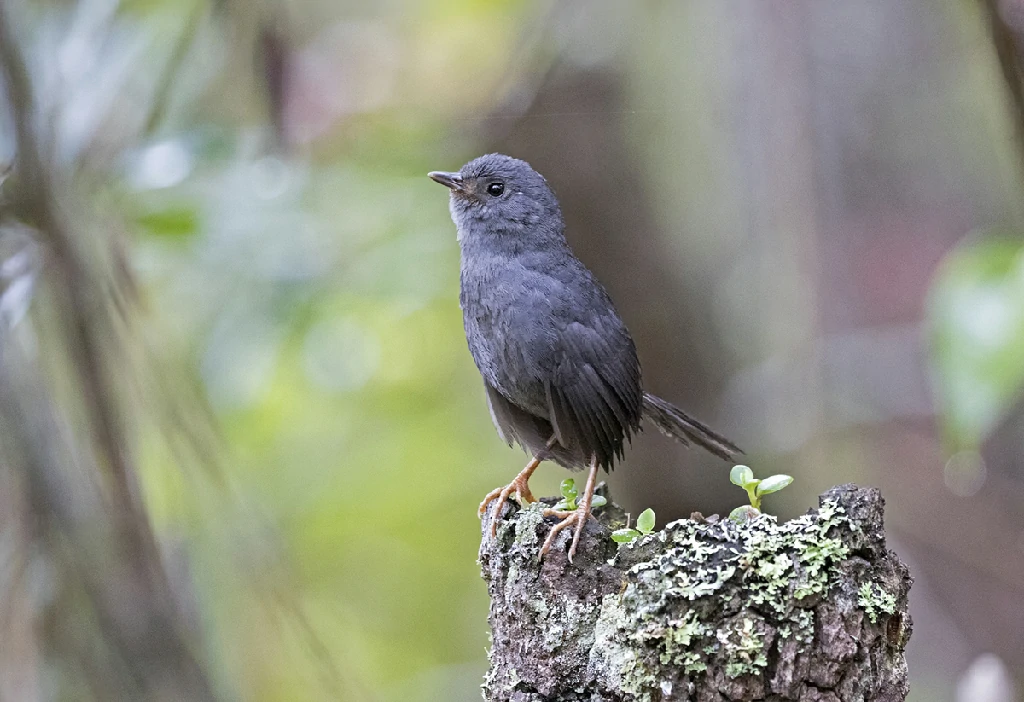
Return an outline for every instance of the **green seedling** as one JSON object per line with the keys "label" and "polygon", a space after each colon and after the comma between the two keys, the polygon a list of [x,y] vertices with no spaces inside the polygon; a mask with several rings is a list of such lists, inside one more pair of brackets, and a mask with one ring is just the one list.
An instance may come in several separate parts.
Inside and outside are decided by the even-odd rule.
{"label": "green seedling", "polygon": [[[560,485],[560,490],[562,498],[553,508],[557,510],[570,511],[577,509],[577,504],[578,492],[573,479],[569,478],[562,481]],[[592,498],[591,503],[591,509],[595,509],[603,506],[607,504],[606,498],[600,495],[595,494]]]}
{"label": "green seedling", "polygon": [[651,508],[647,508],[638,516],[636,524],[636,528],[625,528],[617,530],[612,533],[612,539],[618,543],[629,543],[642,536],[646,536],[653,531],[655,524],[655,513]]}
{"label": "green seedling", "polygon": [[745,505],[734,509],[730,515],[730,519],[737,521],[743,521],[756,516],[760,513],[761,499],[765,495],[780,491],[793,482],[793,477],[782,474],[774,475],[764,479],[755,478],[751,469],[744,465],[735,465],[730,473],[730,482],[746,490],[749,500],[749,506]]}

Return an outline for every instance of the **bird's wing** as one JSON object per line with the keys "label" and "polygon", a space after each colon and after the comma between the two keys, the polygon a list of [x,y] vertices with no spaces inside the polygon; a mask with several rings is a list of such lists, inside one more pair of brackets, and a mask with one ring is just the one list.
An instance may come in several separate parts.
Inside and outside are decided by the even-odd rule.
{"label": "bird's wing", "polygon": [[[600,463],[607,467],[622,450],[623,441],[638,428],[642,410],[640,371],[634,344],[604,289],[577,260],[574,265],[556,266],[548,271],[514,262],[488,278],[485,285],[463,280],[463,309],[470,349],[486,383],[515,407],[550,424],[559,443],[574,462],[585,465],[596,454]],[[509,421],[496,410],[495,419],[506,439],[515,437],[508,427],[519,428],[520,421]]]}
{"label": "bird's wing", "polygon": [[589,455],[596,455],[601,465],[610,466],[615,457],[621,457],[624,439],[629,437],[638,427],[642,409],[642,395],[639,365],[633,343],[621,321],[612,313],[592,317],[587,323],[574,321],[566,325],[555,341],[549,376],[544,380],[550,420],[560,444],[568,448],[579,448]]}

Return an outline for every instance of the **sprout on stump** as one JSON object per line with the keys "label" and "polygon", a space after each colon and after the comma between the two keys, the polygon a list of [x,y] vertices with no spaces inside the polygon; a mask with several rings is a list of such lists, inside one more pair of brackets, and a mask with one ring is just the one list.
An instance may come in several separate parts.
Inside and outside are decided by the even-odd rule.
{"label": "sprout on stump", "polygon": [[761,500],[764,495],[780,491],[794,481],[790,475],[779,474],[763,479],[756,479],[750,467],[743,465],[735,465],[730,473],[730,482],[746,490],[749,500],[749,504],[734,509],[730,514],[730,519],[739,522],[754,518],[760,514]]}

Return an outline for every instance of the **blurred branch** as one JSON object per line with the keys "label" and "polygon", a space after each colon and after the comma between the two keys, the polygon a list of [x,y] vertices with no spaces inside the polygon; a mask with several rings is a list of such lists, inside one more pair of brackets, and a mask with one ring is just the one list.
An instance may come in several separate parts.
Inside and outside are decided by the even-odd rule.
{"label": "blurred branch", "polygon": [[153,97],[152,104],[144,129],[144,134],[151,134],[157,127],[166,115],[175,80],[188,56],[195,37],[199,30],[202,20],[207,15],[207,5],[205,0],[199,0],[194,6],[169,58],[166,62],[157,83]]}
{"label": "blurred branch", "polygon": [[981,0],[983,11],[986,15],[1002,76],[1010,98],[1020,156],[1024,161],[1024,67],[1022,67],[1022,54],[1017,32],[1003,18],[1000,0]]}
{"label": "blurred branch", "polygon": [[283,151],[288,147],[288,136],[286,132],[285,114],[291,54],[291,49],[285,34],[279,26],[283,24],[282,20],[275,24],[269,21],[259,29],[258,49],[259,53],[259,64],[257,68],[265,93],[265,99],[275,138],[277,147]]}
{"label": "blurred branch", "polygon": [[[50,171],[45,160],[32,80],[17,38],[25,35],[14,28],[8,5],[0,4],[0,66],[16,133],[15,192],[9,207],[10,215],[36,228],[47,252],[45,279],[64,343],[60,351],[70,356],[74,385],[87,425],[81,430],[89,447],[74,447],[75,433],[60,430],[66,423],[33,359],[22,356],[8,338],[0,351],[0,389],[6,459],[17,462],[23,470],[31,508],[52,559],[65,567],[58,569],[73,576],[87,596],[96,620],[118,662],[108,661],[107,674],[121,682],[132,698],[214,700],[213,688],[192,652],[187,623],[177,610],[139,490],[129,451],[131,441],[118,398],[116,333],[111,318],[110,280],[91,267],[83,248],[93,241],[83,231],[83,218],[64,211],[73,201],[61,175]],[[103,494],[90,502],[86,495],[99,484],[104,486]],[[83,645],[79,664],[86,668],[91,652]]]}
{"label": "blurred branch", "polygon": [[[90,322],[97,310],[88,308],[100,301],[84,294],[95,287],[87,269],[76,250],[59,204],[54,196],[54,186],[43,160],[41,148],[34,125],[34,98],[27,69],[15,39],[6,9],[0,6],[0,63],[8,88],[8,101],[14,116],[17,149],[15,167],[18,176],[15,214],[38,229],[49,247],[50,258],[55,270],[50,279],[59,298],[58,307],[63,317],[63,326],[69,337],[69,348],[79,376],[89,415],[93,422],[98,448],[104,453],[109,465],[116,504],[123,509],[123,516],[135,522],[143,522],[141,505],[119,434],[121,430],[112,399],[107,393],[112,384],[100,354],[101,342]],[[139,555],[154,545],[148,525],[130,537]]]}

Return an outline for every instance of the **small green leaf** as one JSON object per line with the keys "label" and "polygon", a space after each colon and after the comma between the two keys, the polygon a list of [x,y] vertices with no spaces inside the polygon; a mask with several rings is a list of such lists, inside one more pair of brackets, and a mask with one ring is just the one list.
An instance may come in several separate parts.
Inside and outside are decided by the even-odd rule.
{"label": "small green leaf", "polygon": [[636,524],[638,530],[644,534],[649,534],[653,529],[655,525],[655,513],[651,508],[647,508],[638,516]]}
{"label": "small green leaf", "polygon": [[607,503],[607,499],[600,495],[593,495],[591,503],[591,508],[597,508],[605,506]]}
{"label": "small green leaf", "polygon": [[748,466],[742,465],[735,465],[730,472],[730,481],[734,484],[742,487],[754,479],[753,472]]}
{"label": "small green leaf", "polygon": [[749,505],[744,505],[733,509],[729,516],[729,519],[739,524],[746,522],[755,518],[760,515],[760,511]]}
{"label": "small green leaf", "polygon": [[629,528],[624,528],[612,532],[611,536],[614,541],[618,543],[628,543],[640,537],[641,533],[635,529]]}
{"label": "small green leaf", "polygon": [[578,495],[578,492],[575,486],[574,480],[571,478],[567,478],[561,482],[560,489],[562,496],[568,501],[574,501]]}
{"label": "small green leaf", "polygon": [[761,505],[761,496],[757,494],[755,486],[747,486],[747,492],[749,500],[750,506],[755,509],[759,510]]}
{"label": "small green leaf", "polygon": [[757,493],[759,496],[773,493],[781,490],[793,482],[793,477],[783,474],[779,474],[763,479],[757,487]]}
{"label": "small green leaf", "polygon": [[139,214],[136,221],[152,235],[167,238],[187,238],[197,233],[200,224],[197,212],[192,208],[185,206],[173,206],[160,210],[155,210]]}
{"label": "small green leaf", "polygon": [[569,504],[567,500],[563,498],[563,499],[558,502],[554,505],[552,509],[560,511],[569,511],[570,509],[575,509],[575,506],[570,508]]}

